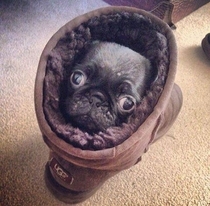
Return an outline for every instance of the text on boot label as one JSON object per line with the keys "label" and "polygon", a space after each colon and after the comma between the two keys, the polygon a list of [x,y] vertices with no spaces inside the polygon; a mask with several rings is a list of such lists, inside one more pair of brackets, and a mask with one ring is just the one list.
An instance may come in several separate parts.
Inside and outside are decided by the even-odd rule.
{"label": "text on boot label", "polygon": [[63,181],[69,184],[72,184],[73,182],[73,177],[63,168],[62,167],[55,158],[52,158],[49,163],[49,165],[54,174],[56,174],[57,178],[58,177]]}

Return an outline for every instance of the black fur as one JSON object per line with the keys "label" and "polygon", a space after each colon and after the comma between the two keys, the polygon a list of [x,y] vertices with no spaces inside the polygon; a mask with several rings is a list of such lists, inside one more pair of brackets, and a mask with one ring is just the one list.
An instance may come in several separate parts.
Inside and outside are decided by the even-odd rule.
{"label": "black fur", "polygon": [[[111,126],[119,126],[127,121],[129,117],[134,111],[145,93],[148,82],[151,76],[150,74],[151,70],[149,61],[138,53],[128,48],[114,43],[104,42],[92,44],[90,49],[81,63],[74,67],[70,75],[68,83],[69,87],[67,96],[64,107],[68,117],[67,121],[72,122],[74,126],[92,134],[100,131],[104,131]],[[76,74],[80,78],[84,78],[85,80],[84,84],[75,88],[71,78]],[[128,109],[124,110],[123,105],[127,105]]]}

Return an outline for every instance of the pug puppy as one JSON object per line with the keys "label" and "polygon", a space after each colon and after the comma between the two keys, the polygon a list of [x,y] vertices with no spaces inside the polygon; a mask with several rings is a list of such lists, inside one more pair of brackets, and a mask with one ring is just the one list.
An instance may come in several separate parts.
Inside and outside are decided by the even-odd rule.
{"label": "pug puppy", "polygon": [[68,94],[65,103],[65,111],[67,115],[67,121],[71,122],[73,126],[78,127],[84,131],[92,134],[100,131],[104,132],[108,128],[112,126],[120,126],[123,122],[127,122],[129,118],[133,113],[143,97],[151,76],[151,66],[150,61],[138,53],[129,48],[115,43],[107,42],[94,42],[81,62],[75,66],[72,70],[68,80]]}

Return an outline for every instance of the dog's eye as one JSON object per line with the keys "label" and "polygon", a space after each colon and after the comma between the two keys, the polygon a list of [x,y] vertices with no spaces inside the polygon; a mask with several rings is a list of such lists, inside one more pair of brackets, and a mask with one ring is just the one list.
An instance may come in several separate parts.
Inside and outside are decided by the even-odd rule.
{"label": "dog's eye", "polygon": [[136,104],[136,100],[131,96],[125,96],[121,98],[120,97],[118,104],[119,102],[118,106],[119,105],[121,111],[126,112],[130,112],[134,109]]}
{"label": "dog's eye", "polygon": [[74,88],[77,88],[83,86],[86,80],[86,75],[81,71],[77,71],[73,72],[70,78],[71,83]]}

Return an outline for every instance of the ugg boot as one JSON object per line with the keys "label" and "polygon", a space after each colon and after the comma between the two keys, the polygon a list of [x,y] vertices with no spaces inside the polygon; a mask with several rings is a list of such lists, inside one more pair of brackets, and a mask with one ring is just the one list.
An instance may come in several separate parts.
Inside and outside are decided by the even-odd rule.
{"label": "ugg boot", "polygon": [[204,52],[207,58],[210,59],[210,33],[206,34],[206,35],[202,40],[201,45]]}
{"label": "ugg boot", "polygon": [[[95,193],[98,188],[109,178],[115,175],[121,171],[129,168],[137,163],[141,160],[141,156],[146,152],[149,146],[167,132],[174,122],[182,106],[182,93],[180,89],[174,82],[176,72],[177,60],[177,50],[174,36],[170,28],[166,24],[156,17],[149,13],[138,9],[126,7],[106,7],[88,13],[78,17],[68,23],[57,32],[50,40],[46,46],[41,56],[35,84],[35,106],[38,123],[41,131],[43,135],[43,139],[50,149],[49,161],[46,165],[45,177],[48,187],[56,197],[65,202],[70,203],[77,203],[85,200]],[[140,20],[137,17],[137,23],[143,18],[147,17],[150,23],[155,26],[150,28],[158,28],[161,33],[158,37],[167,39],[167,45],[169,62],[165,65],[167,73],[161,93],[150,112],[146,118],[133,133],[133,134],[121,143],[113,147],[99,150],[85,150],[76,147],[62,139],[50,126],[43,108],[43,103],[45,96],[44,89],[44,82],[46,71],[47,60],[50,53],[57,44],[60,39],[68,32],[73,30],[91,19],[91,23],[100,16],[105,15],[104,19],[106,15],[120,13],[126,13],[134,14],[133,16],[136,20],[136,14],[140,15]],[[131,39],[127,39],[128,45],[132,45],[136,46]],[[137,35],[133,30],[131,34]],[[106,40],[112,37],[108,36]],[[163,61],[161,56],[161,60],[156,62]],[[152,45],[156,43],[152,42]]]}

